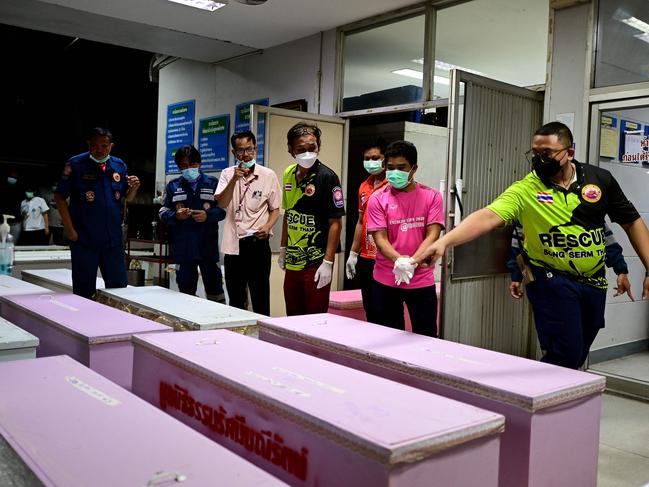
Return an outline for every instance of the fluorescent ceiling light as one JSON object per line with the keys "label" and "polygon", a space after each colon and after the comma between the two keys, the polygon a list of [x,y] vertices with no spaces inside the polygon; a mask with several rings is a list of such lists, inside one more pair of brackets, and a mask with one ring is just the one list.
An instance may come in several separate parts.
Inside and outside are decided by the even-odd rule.
{"label": "fluorescent ceiling light", "polygon": [[[484,75],[485,73],[469,68],[464,67],[452,64],[439,60],[435,60],[435,68],[444,71],[449,71],[453,69],[457,69],[471,73],[479,75]],[[411,62],[423,65],[424,61],[423,57],[418,59],[412,59]]]}
{"label": "fluorescent ceiling light", "polygon": [[619,19],[622,22],[630,26],[647,34],[649,34],[649,24],[635,17],[629,17],[625,18]]}
{"label": "fluorescent ceiling light", "polygon": [[644,34],[640,34],[634,35],[634,37],[647,43],[649,43],[649,33],[642,33]]}
{"label": "fluorescent ceiling light", "polygon": [[[393,74],[395,74],[412,78],[420,80],[423,80],[423,72],[407,68],[392,71]],[[434,75],[434,83],[440,84],[449,85],[449,79],[445,77]]]}
{"label": "fluorescent ceiling light", "polygon": [[205,10],[212,12],[217,10],[227,5],[227,0],[219,2],[214,1],[210,0],[169,0],[167,1]]}
{"label": "fluorescent ceiling light", "polygon": [[392,71],[393,74],[404,76],[421,80],[423,80],[423,72],[407,68],[403,69],[401,69]]}

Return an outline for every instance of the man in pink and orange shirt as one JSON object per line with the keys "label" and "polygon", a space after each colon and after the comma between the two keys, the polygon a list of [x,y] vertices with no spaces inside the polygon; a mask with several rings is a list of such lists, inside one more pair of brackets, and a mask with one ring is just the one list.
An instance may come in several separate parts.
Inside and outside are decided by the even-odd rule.
{"label": "man in pink and orange shirt", "polygon": [[433,265],[422,265],[415,268],[411,262],[411,258],[416,258],[438,238],[444,226],[443,199],[438,191],[414,181],[414,175],[417,169],[417,149],[411,142],[397,141],[389,145],[386,151],[387,169],[386,175],[389,185],[382,191],[374,193],[369,201],[367,211],[368,231],[372,234],[378,250],[373,276],[375,280],[373,294],[374,310],[380,324],[401,329],[405,328],[403,304],[407,305],[414,333],[432,336],[437,336],[437,302]]}

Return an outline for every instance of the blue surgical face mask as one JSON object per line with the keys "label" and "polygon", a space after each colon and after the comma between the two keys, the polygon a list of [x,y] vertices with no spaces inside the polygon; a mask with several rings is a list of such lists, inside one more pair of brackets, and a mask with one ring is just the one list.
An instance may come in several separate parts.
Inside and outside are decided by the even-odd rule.
{"label": "blue surgical face mask", "polygon": [[12,177],[8,177],[7,180],[8,183],[12,185],[17,183],[17,178]]}
{"label": "blue surgical face mask", "polygon": [[99,164],[102,164],[109,160],[110,154],[101,159],[98,159],[91,154],[89,155],[90,159]]}
{"label": "blue surgical face mask", "polygon": [[389,183],[396,189],[402,189],[408,186],[410,182],[410,172],[403,171],[399,170],[388,170],[386,173],[386,177]]}
{"label": "blue surgical face mask", "polygon": [[34,193],[32,192],[25,192],[26,198],[28,199],[32,199],[34,197]]}
{"label": "blue surgical face mask", "polygon": [[240,161],[242,167],[246,169],[251,169],[256,163],[256,158],[255,160],[254,158],[249,161],[245,162],[244,161]]}
{"label": "blue surgical face mask", "polygon": [[183,176],[187,181],[192,182],[196,181],[199,178],[200,174],[200,168],[191,167],[190,168],[184,169],[181,171]]}

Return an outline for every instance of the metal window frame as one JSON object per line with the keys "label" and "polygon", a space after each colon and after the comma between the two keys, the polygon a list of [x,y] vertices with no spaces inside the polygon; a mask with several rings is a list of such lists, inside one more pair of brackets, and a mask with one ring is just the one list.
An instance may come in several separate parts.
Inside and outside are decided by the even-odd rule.
{"label": "metal window frame", "polygon": [[[343,117],[369,115],[392,112],[434,107],[443,105],[426,105],[427,102],[437,101],[433,99],[436,23],[437,11],[473,1],[474,0],[431,0],[399,9],[341,26],[337,28],[335,74],[335,115]],[[345,41],[347,36],[373,29],[393,23],[422,15],[423,13],[425,22],[424,37],[423,67],[424,77],[422,84],[422,99],[417,103],[413,103],[388,107],[381,107],[342,112],[344,93],[344,61]],[[379,111],[380,108],[385,108],[385,111]]]}

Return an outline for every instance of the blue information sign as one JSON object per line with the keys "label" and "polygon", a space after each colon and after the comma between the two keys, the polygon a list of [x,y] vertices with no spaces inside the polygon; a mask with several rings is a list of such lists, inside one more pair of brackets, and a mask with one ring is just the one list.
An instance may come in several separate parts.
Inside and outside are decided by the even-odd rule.
{"label": "blue information sign", "polygon": [[199,121],[198,146],[201,155],[202,163],[201,167],[203,171],[220,171],[224,169],[228,166],[228,159],[230,114],[225,114],[202,119]]}
{"label": "blue information sign", "polygon": [[[250,130],[250,104],[268,106],[269,104],[269,98],[266,98],[238,104],[235,109],[235,119],[234,132],[238,133],[246,130]],[[265,124],[265,114],[260,114],[257,125],[256,131],[254,130],[257,140],[257,147],[258,147],[256,160],[259,164],[264,165],[264,146]]]}
{"label": "blue information sign", "polygon": [[175,164],[174,157],[176,150],[182,146],[193,144],[194,140],[195,100],[189,100],[182,102],[168,105],[167,112],[166,147],[166,151],[165,155],[166,161],[165,165],[167,174],[180,172]]}

